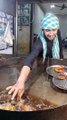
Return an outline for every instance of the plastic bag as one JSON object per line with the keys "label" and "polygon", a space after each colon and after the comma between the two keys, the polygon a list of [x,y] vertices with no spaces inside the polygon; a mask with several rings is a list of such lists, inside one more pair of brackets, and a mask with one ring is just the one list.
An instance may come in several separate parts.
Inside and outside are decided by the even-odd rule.
{"label": "plastic bag", "polygon": [[3,41],[11,45],[13,45],[14,35],[12,34],[10,26],[9,21],[8,21],[6,29],[4,35]]}

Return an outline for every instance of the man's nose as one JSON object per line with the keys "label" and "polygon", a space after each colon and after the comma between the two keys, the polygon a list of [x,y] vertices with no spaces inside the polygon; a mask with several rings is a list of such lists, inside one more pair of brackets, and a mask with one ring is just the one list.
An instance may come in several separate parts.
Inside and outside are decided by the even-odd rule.
{"label": "man's nose", "polygon": [[53,35],[54,33],[52,29],[50,32],[50,35]]}

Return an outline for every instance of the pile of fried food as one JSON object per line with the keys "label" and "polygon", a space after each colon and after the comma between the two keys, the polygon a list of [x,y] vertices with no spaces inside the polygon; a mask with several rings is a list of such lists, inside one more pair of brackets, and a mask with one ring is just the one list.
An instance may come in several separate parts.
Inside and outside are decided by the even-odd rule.
{"label": "pile of fried food", "polygon": [[57,67],[56,66],[54,70],[59,73],[62,73],[64,69],[64,65],[61,65]]}
{"label": "pile of fried food", "polygon": [[60,80],[62,80],[67,79],[67,72],[65,70],[65,66],[64,65],[60,65],[60,66],[54,68],[55,72],[60,73],[58,74],[57,74],[56,78]]}
{"label": "pile of fried food", "polygon": [[5,90],[1,92],[0,93],[0,109],[2,110],[17,111],[34,111],[41,110],[50,109],[55,107],[57,106],[47,101],[37,98],[36,98],[32,96],[30,96],[26,94],[24,94],[23,98],[19,101],[18,102],[15,98],[15,100],[11,100],[11,95],[8,95],[6,91]]}

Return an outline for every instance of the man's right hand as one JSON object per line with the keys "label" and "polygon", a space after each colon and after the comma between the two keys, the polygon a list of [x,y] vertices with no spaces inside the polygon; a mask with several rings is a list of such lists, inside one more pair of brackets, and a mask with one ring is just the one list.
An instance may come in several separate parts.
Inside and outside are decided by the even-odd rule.
{"label": "man's right hand", "polygon": [[8,90],[8,94],[12,94],[12,99],[11,97],[12,101],[16,96],[18,100],[20,100],[24,92],[25,88],[24,82],[23,84],[20,82],[18,80],[16,84],[12,86],[9,86],[5,89]]}
{"label": "man's right hand", "polygon": [[16,96],[18,99],[22,99],[21,98],[25,90],[25,83],[30,72],[30,67],[26,66],[25,65],[22,69],[19,77],[18,80],[15,85],[7,87],[6,90],[10,91],[8,93],[8,94],[12,94],[12,101]]}

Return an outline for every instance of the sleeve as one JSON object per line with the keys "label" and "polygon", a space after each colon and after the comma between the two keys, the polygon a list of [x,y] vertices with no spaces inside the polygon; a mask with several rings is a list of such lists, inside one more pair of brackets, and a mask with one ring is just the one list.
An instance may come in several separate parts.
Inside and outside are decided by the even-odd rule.
{"label": "sleeve", "polygon": [[40,51],[41,53],[43,49],[42,44],[39,38],[34,44],[31,52],[26,58],[25,60],[24,58],[23,65],[24,66],[29,66],[31,69],[34,62],[40,53]]}
{"label": "sleeve", "polygon": [[60,49],[60,58],[63,58],[63,50],[62,43],[62,39],[61,34],[59,29],[58,33],[58,37]]}
{"label": "sleeve", "polygon": [[62,43],[61,41],[60,52],[60,57],[61,59],[64,58],[63,54],[63,50]]}

